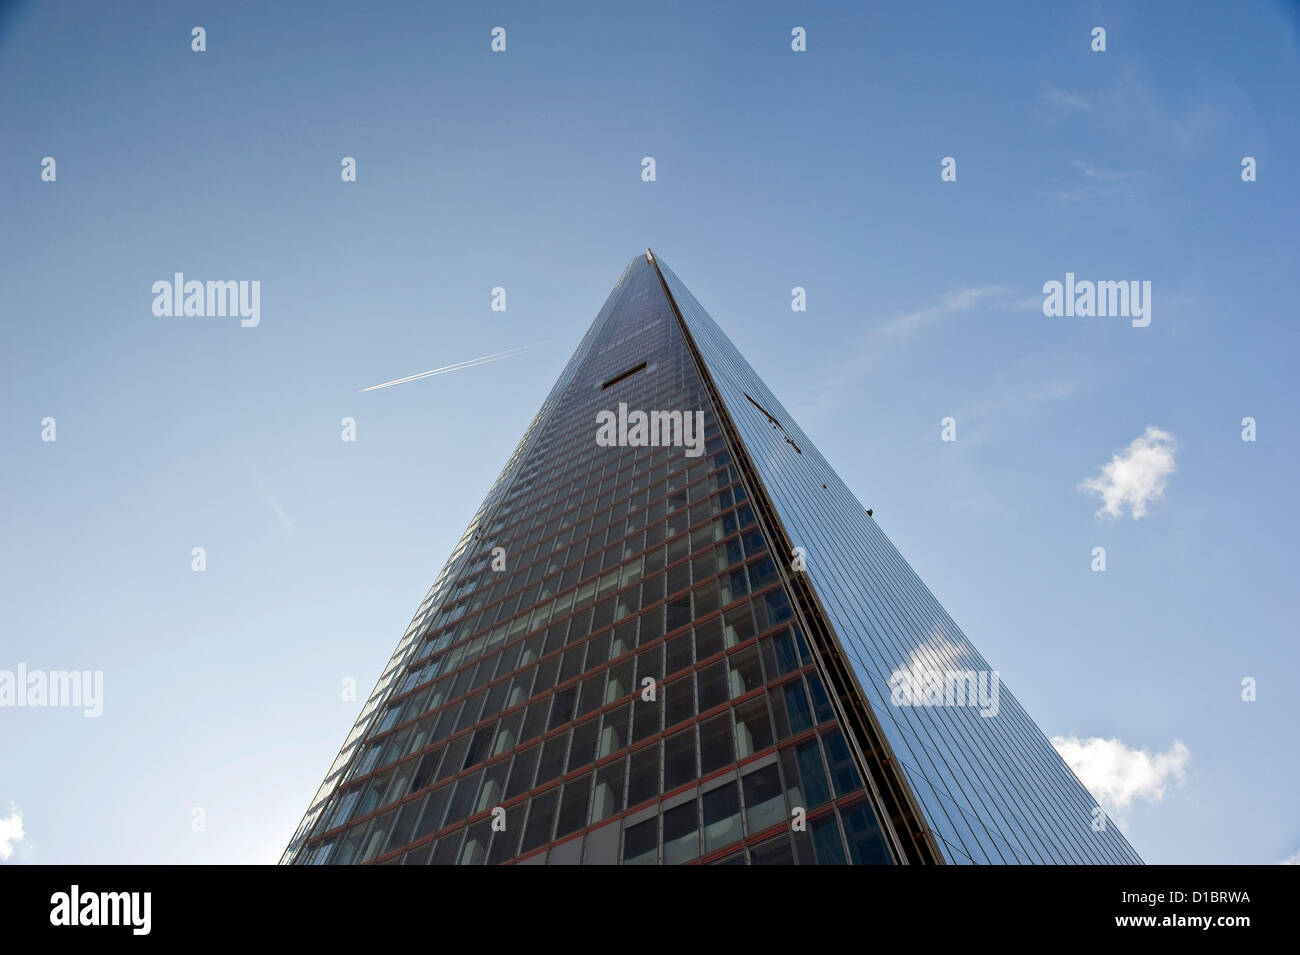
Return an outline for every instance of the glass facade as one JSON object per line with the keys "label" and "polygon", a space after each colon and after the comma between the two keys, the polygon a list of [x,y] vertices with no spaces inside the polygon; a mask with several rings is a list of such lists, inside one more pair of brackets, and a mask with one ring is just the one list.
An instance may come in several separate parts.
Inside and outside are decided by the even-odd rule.
{"label": "glass facade", "polygon": [[[630,263],[419,609],[281,860],[298,864],[885,864],[897,862],[1118,862],[1138,859],[1113,825],[1094,831],[1091,799],[1005,690],[998,716],[890,705],[889,673],[914,653],[972,666],[983,661],[675,275],[647,252]],[[806,570],[790,564],[791,542],[809,554]]]}
{"label": "glass facade", "polygon": [[984,716],[976,705],[898,705],[891,691],[891,679],[898,671],[946,674],[994,674],[989,666],[771,392],[672,271],[659,263],[668,288],[714,385],[776,511],[786,540],[807,552],[806,574],[825,618],[899,764],[946,861],[954,863],[1038,863],[1139,864],[1141,860],[1111,820],[1107,818],[1006,687],[999,685],[997,713]]}

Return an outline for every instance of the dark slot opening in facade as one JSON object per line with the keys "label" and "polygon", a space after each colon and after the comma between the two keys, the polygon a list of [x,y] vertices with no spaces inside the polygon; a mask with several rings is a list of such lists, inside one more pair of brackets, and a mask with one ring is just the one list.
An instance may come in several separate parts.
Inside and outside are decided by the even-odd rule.
{"label": "dark slot opening in facade", "polygon": [[602,384],[601,390],[607,389],[615,384],[632,376],[647,368],[647,362],[644,361],[636,366],[608,380]]}
{"label": "dark slot opening in facade", "polygon": [[784,429],[777,420],[749,395],[745,393],[746,399],[756,408],[775,426],[780,428],[784,433]]}

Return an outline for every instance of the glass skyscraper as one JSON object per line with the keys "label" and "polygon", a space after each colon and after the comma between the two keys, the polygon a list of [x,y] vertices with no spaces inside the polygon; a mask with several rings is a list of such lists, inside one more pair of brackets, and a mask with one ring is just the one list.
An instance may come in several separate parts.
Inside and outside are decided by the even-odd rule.
{"label": "glass skyscraper", "polygon": [[630,262],[409,625],[281,861],[299,864],[642,864],[1139,863],[1135,852],[802,431],[671,270],[648,251]]}

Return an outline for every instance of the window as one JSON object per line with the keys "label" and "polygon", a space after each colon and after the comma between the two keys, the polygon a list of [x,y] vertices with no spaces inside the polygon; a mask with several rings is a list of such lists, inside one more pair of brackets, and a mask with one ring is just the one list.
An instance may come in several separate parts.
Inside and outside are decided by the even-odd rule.
{"label": "window", "polygon": [[782,675],[792,672],[800,667],[798,652],[791,632],[787,629],[774,634],[770,639],[775,655],[778,672]]}
{"label": "window", "polygon": [[626,758],[621,758],[597,770],[591,806],[590,823],[594,824],[623,810],[624,778],[627,762]]}
{"label": "window", "polygon": [[750,646],[728,657],[730,689],[732,698],[741,696],[763,685],[761,668],[756,647]]}
{"label": "window", "polygon": [[794,865],[794,859],[793,850],[788,835],[783,834],[760,845],[753,847],[750,851],[751,863],[755,865]]}
{"label": "window", "polygon": [[695,799],[665,812],[663,816],[663,864],[679,864],[691,861],[699,855],[699,841],[697,833],[697,811]]}
{"label": "window", "polygon": [[454,822],[465,818],[469,815],[484,772],[480,771],[463,778],[457,782],[448,810],[448,822]]}
{"label": "window", "polygon": [[405,845],[410,842],[409,835],[417,820],[424,800],[416,799],[399,808],[398,814],[383,851],[387,852]]}
{"label": "window", "polygon": [[692,665],[692,634],[688,631],[670,639],[667,643],[666,660],[666,673],[673,674]]}
{"label": "window", "polygon": [[521,854],[526,853],[550,841],[552,826],[559,792],[558,787],[532,799],[529,806],[528,819],[520,849]]}
{"label": "window", "polygon": [[527,670],[513,677],[505,706],[511,707],[523,702],[529,697],[532,683],[535,674],[535,670]]}
{"label": "window", "polygon": [[842,796],[861,787],[862,783],[841,730],[837,727],[823,736],[831,777],[837,796]]}
{"label": "window", "polygon": [[833,813],[811,823],[812,840],[815,848],[817,863],[821,865],[842,865],[847,863],[841,839],[839,825]]}
{"label": "window", "polygon": [[573,719],[578,689],[575,685],[553,694],[553,705],[548,728],[553,729]]}
{"label": "window", "polygon": [[[340,825],[349,818],[351,812],[357,803],[361,790],[358,786],[345,794],[339,802],[326,828],[331,829]],[[436,766],[437,753],[427,755],[425,759],[433,758]]]}
{"label": "window", "polygon": [[514,747],[518,739],[520,728],[524,714],[524,710],[518,710],[503,718],[497,725],[495,737],[491,750],[493,756],[501,754]]}
{"label": "window", "polygon": [[632,740],[635,744],[659,732],[662,727],[661,723],[662,709],[662,686],[658,686],[655,700],[645,700],[639,695],[633,699],[631,704],[633,711],[633,733]]}
{"label": "window", "polygon": [[721,652],[724,649],[720,618],[716,617],[695,626],[696,661],[703,661]]}
{"label": "window", "polygon": [[624,748],[627,744],[627,734],[630,703],[610,711],[602,717],[602,726],[597,758],[601,758]]}
{"label": "window", "polygon": [[531,789],[533,776],[541,746],[535,745],[516,755],[513,762],[506,791],[506,800],[511,799]]}
{"label": "window", "polygon": [[708,853],[741,838],[740,807],[737,784],[733,782],[706,793],[702,798],[704,851]]}
{"label": "window", "polygon": [[469,827],[463,846],[460,853],[458,863],[462,865],[481,865],[486,860],[488,843],[492,836],[491,825],[491,819],[484,819]]}
{"label": "window", "polygon": [[521,803],[507,810],[504,822],[505,828],[495,834],[487,860],[488,864],[496,865],[509,861],[515,857],[525,809],[526,805]]}
{"label": "window", "polygon": [[486,758],[491,740],[495,731],[495,724],[481,728],[472,734],[471,741],[464,758],[463,767],[469,767],[474,765]]}
{"label": "window", "polygon": [[633,807],[659,795],[659,745],[656,743],[635,752],[629,757],[630,765],[628,788],[628,808]]}
{"label": "window", "polygon": [[695,727],[691,726],[667,738],[664,743],[664,791],[668,792],[697,778],[695,751]]}
{"label": "window", "polygon": [[359,845],[365,826],[354,826],[345,832],[341,838],[337,840],[337,850],[330,863],[334,865],[346,865],[351,862]]}
{"label": "window", "polygon": [[844,829],[851,859],[854,864],[890,864],[892,860],[874,815],[865,800],[843,811]]}
{"label": "window", "polygon": [[605,632],[591,639],[587,645],[586,667],[590,669],[608,662],[609,658],[610,632]]}
{"label": "window", "polygon": [[423,812],[412,834],[411,841],[416,841],[436,831],[442,827],[442,821],[453,787],[449,785],[432,792],[426,800]]}
{"label": "window", "polygon": [[746,812],[746,824],[750,833],[756,833],[771,826],[784,821],[786,817],[786,808],[782,792],[780,777],[777,764],[773,763],[743,776],[743,787]]}
{"label": "window", "polygon": [[451,865],[456,863],[461,842],[464,836],[464,829],[443,836],[436,842],[430,858],[430,865]]}
{"label": "window", "polygon": [[362,863],[369,861],[377,855],[384,842],[388,829],[392,824],[396,814],[396,810],[392,810],[376,819],[367,836],[363,850],[357,862]]}
{"label": "window", "polygon": [[670,600],[666,606],[666,632],[671,632],[689,624],[692,619],[690,594],[683,594]]}
{"label": "window", "polygon": [[807,676],[810,697],[813,704],[816,720],[819,724],[831,720],[834,715],[831,703],[820,678],[814,673]]}
{"label": "window", "polygon": [[747,641],[755,635],[756,631],[753,616],[748,601],[744,604],[730,611],[725,614],[724,637],[728,647]]}
{"label": "window", "polygon": [[567,750],[568,733],[563,732],[551,737],[544,742],[538,767],[537,778],[535,785],[541,786],[561,775]]}
{"label": "window", "polygon": [[694,693],[695,687],[693,677],[687,675],[667,685],[664,691],[665,697],[665,726],[670,727],[694,716]]}
{"label": "window", "polygon": [[582,672],[583,668],[583,658],[585,650],[584,646],[580,645],[565,652],[557,682],[562,683]]}
{"label": "window", "polygon": [[425,788],[431,781],[441,755],[439,751],[426,754],[420,758],[411,780],[411,792],[417,792]]}
{"label": "window", "polygon": [[534,693],[552,690],[556,683],[556,676],[560,661],[558,656],[552,656],[538,664]]}
{"label": "window", "polygon": [[364,816],[380,805],[382,797],[390,782],[393,774],[391,770],[373,778],[361,801],[357,816]]}
{"label": "window", "polygon": [[717,610],[720,605],[720,598],[718,581],[713,580],[694,590],[695,616],[700,617]]}
{"label": "window", "polygon": [[546,725],[548,710],[552,701],[548,698],[544,697],[529,705],[526,711],[520,736],[521,742],[533,739],[542,733]]}
{"label": "window", "polygon": [[592,774],[589,773],[564,784],[555,838],[561,838],[583,827],[586,823],[588,808],[588,800],[592,782]]}
{"label": "window", "polygon": [[812,808],[823,804],[831,798],[830,788],[827,782],[818,743],[815,738],[796,747],[798,764],[803,788],[808,800],[807,807]]}
{"label": "window", "polygon": [[725,711],[719,715],[700,724],[700,767],[701,775],[706,775],[735,761],[730,711]]}
{"label": "window", "polygon": [[770,746],[775,742],[770,723],[765,694],[737,706],[735,710],[737,746],[738,758],[743,759]]}
{"label": "window", "polygon": [[625,830],[622,860],[623,864],[654,864],[657,860],[658,817],[653,817]]}
{"label": "window", "polygon": [[473,814],[477,814],[495,806],[500,802],[505,786],[509,768],[509,760],[504,758],[486,769],[481,790],[475,803]]}
{"label": "window", "polygon": [[599,720],[594,718],[574,728],[572,735],[567,767],[567,771],[571,772],[592,762],[595,758],[599,729]]}
{"label": "window", "polygon": [[812,713],[802,681],[797,679],[784,685],[781,689],[784,699],[792,730],[796,734],[812,727],[814,723]]}
{"label": "window", "polygon": [[727,667],[726,661],[719,661],[697,672],[699,691],[699,707],[701,712],[705,712],[727,700],[729,696],[728,692]]}
{"label": "window", "polygon": [[628,695],[631,691],[634,660],[628,659],[609,669],[609,677],[605,694],[605,703],[611,703]]}

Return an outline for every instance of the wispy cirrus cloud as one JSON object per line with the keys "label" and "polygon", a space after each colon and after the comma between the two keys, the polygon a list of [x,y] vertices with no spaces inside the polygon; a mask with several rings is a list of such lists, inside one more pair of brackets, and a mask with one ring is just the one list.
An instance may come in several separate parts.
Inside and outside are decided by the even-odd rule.
{"label": "wispy cirrus cloud", "polygon": [[1129,199],[1135,197],[1142,173],[1138,170],[1120,170],[1110,169],[1079,159],[1072,159],[1071,164],[1082,178],[1065,183],[1059,188],[1048,192],[1053,198],[1069,203],[1115,197]]}
{"label": "wispy cirrus cloud", "polygon": [[1092,108],[1091,103],[1079,93],[1049,86],[1041,92],[1039,99],[1040,103],[1047,111],[1052,118],[1063,118],[1077,112],[1089,112]]}
{"label": "wispy cirrus cloud", "polygon": [[[997,372],[986,387],[970,396],[952,413],[965,427],[959,443],[967,450],[1002,441],[1048,410],[1056,403],[1070,401],[1094,386],[1100,375],[1092,358],[1070,349],[1054,348],[1026,354]],[[1033,302],[1041,310],[1040,297]]]}
{"label": "wispy cirrus cloud", "polygon": [[1115,453],[1110,462],[1104,465],[1099,474],[1080,483],[1079,488],[1100,495],[1103,504],[1095,514],[1111,518],[1121,517],[1126,507],[1135,521],[1145,516],[1151,503],[1163,496],[1169,476],[1176,470],[1175,451],[1176,443],[1172,434],[1150,425],[1144,432],[1124,449]]}
{"label": "wispy cirrus cloud", "polygon": [[1038,114],[1049,124],[1082,121],[1112,132],[1123,132],[1127,139],[1143,138],[1171,144],[1185,152],[1202,149],[1208,140],[1228,131],[1233,122],[1248,121],[1253,111],[1251,100],[1244,90],[1229,77],[1220,78],[1217,96],[1213,99],[1202,96],[1190,101],[1172,102],[1161,96],[1136,66],[1117,70],[1114,81],[1100,88],[1083,92],[1047,85],[1041,89],[1038,99]]}
{"label": "wispy cirrus cloud", "polygon": [[836,370],[819,380],[817,389],[796,410],[797,415],[813,419],[835,407],[842,392],[859,379],[866,368],[907,343],[922,337],[924,333],[967,315],[981,317],[988,313],[1030,312],[1041,315],[1042,294],[1027,294],[1000,284],[965,285],[945,292],[938,299],[908,310],[900,312],[860,333],[855,339],[846,341],[840,350],[843,360]]}
{"label": "wispy cirrus cloud", "polygon": [[1070,163],[1081,171],[1087,178],[1107,182],[1125,179],[1136,175],[1136,170],[1119,171],[1105,169],[1075,158]]}
{"label": "wispy cirrus cloud", "polygon": [[879,329],[883,335],[906,335],[936,324],[952,316],[971,311],[979,307],[1001,310],[1041,310],[1041,297],[1018,296],[1004,286],[991,284],[980,286],[970,286],[948,291],[938,301],[892,317]]}

